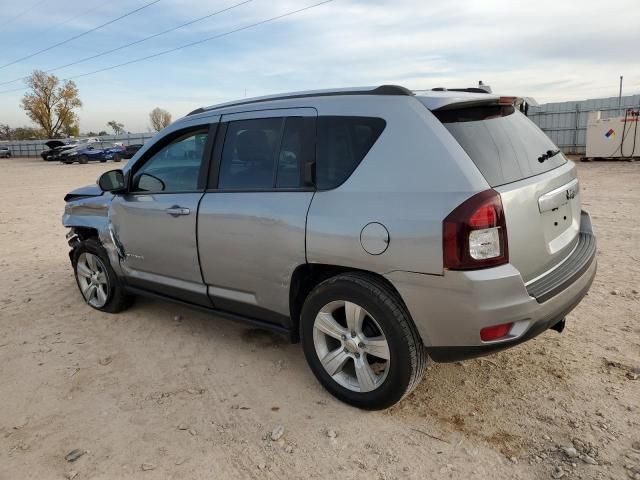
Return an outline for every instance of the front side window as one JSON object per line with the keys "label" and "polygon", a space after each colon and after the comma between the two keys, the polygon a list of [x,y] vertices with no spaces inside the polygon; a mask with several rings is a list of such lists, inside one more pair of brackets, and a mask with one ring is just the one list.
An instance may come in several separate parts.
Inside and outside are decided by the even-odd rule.
{"label": "front side window", "polygon": [[334,188],[345,182],[366,155],[379,137],[386,126],[386,121],[380,118],[336,116],[322,116],[318,118],[317,137],[316,182],[318,189],[323,190]]}
{"label": "front side window", "polygon": [[208,134],[208,128],[204,127],[183,134],[174,139],[154,153],[135,173],[133,179],[133,190],[144,192],[162,192],[166,193],[195,191],[199,189],[198,183],[203,156]]}

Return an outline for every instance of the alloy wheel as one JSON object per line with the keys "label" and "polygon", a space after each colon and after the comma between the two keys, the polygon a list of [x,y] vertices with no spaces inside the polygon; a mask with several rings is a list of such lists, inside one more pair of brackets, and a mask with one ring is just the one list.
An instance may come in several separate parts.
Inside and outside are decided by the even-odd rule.
{"label": "alloy wheel", "polygon": [[381,386],[388,374],[390,363],[390,354],[388,342],[379,324],[370,313],[358,304],[347,301],[333,301],[324,306],[318,313],[314,321],[313,339],[316,353],[326,372],[340,385],[352,391],[364,393],[372,391]]}
{"label": "alloy wheel", "polygon": [[84,297],[86,302],[95,308],[101,308],[106,304],[109,294],[109,283],[105,265],[99,257],[89,252],[82,252],[78,258],[76,265],[76,273],[81,292]]}

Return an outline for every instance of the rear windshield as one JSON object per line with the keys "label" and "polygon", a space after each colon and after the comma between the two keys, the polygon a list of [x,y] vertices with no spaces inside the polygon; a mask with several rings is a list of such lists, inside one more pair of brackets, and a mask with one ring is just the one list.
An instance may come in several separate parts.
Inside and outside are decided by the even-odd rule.
{"label": "rear windshield", "polygon": [[549,171],[566,163],[566,159],[562,154],[558,154],[541,162],[537,159],[550,150],[554,152],[558,149],[545,134],[531,121],[512,106],[487,105],[466,108],[445,110],[433,112],[463,148],[492,187],[517,181]]}

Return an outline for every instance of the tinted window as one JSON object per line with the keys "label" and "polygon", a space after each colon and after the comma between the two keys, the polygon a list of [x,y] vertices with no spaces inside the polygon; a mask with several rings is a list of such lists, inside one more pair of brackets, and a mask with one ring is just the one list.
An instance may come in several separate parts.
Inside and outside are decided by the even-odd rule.
{"label": "tinted window", "polygon": [[182,192],[198,190],[198,182],[201,164],[209,129],[203,128],[182,135],[163,147],[149,158],[134,175],[133,184],[133,189],[137,191],[168,192]]}
{"label": "tinted window", "polygon": [[352,173],[369,151],[385,128],[386,122],[381,118],[329,116],[318,117],[317,136],[316,181],[318,189],[329,189],[334,188],[343,183]]}
{"label": "tinted window", "polygon": [[268,118],[264,119],[241,120],[229,123],[223,148],[219,179],[219,189],[256,189],[273,188],[275,181],[275,156],[279,145],[283,120],[282,118]]}
{"label": "tinted window", "polygon": [[288,117],[286,121],[278,159],[278,165],[276,187],[281,188],[296,188],[302,186],[302,178],[301,173],[303,164],[313,160],[313,136],[314,132],[309,132],[307,126],[312,119],[301,117]]}
{"label": "tinted window", "polygon": [[553,143],[532,121],[511,106],[500,106],[491,105],[439,111],[433,112],[463,148],[491,186],[497,186],[540,174],[553,169],[565,163],[567,159],[561,154],[556,155],[541,163],[537,159],[548,150],[556,151],[557,147]]}

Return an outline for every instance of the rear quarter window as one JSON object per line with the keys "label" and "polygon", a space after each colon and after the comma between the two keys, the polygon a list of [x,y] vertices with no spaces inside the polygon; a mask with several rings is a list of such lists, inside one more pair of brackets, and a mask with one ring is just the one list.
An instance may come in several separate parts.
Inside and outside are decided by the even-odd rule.
{"label": "rear quarter window", "polygon": [[316,184],[318,189],[324,190],[335,188],[345,182],[373,146],[386,126],[386,122],[382,118],[338,116],[319,116],[317,126],[316,167]]}
{"label": "rear quarter window", "polygon": [[539,157],[549,150],[556,151],[557,147],[553,143],[532,121],[511,106],[490,105],[457,109],[453,109],[433,112],[463,148],[491,186],[493,187],[517,181],[549,171],[566,163],[566,159],[561,153],[541,162],[537,161]]}

